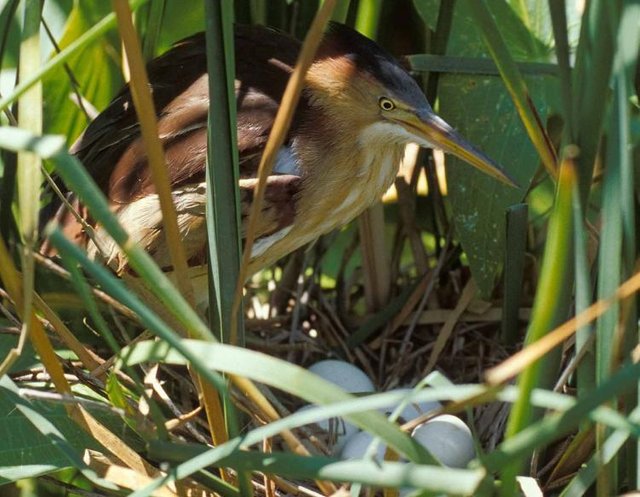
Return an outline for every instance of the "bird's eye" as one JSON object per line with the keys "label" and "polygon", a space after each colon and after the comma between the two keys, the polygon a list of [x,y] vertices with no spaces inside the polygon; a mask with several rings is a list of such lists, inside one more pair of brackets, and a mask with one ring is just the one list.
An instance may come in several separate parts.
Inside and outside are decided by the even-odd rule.
{"label": "bird's eye", "polygon": [[386,97],[381,97],[379,100],[379,105],[381,109],[385,111],[389,111],[394,110],[396,106],[395,105],[393,101]]}

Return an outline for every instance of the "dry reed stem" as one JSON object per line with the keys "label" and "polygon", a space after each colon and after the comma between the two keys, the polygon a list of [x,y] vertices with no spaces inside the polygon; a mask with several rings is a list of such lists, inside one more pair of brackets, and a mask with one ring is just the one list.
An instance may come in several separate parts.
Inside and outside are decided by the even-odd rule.
{"label": "dry reed stem", "polygon": [[307,71],[311,65],[327,24],[338,0],[325,0],[316,14],[302,46],[297,62],[287,84],[258,168],[258,178],[251,207],[245,234],[245,244],[236,289],[234,304],[232,308],[230,341],[233,345],[237,339],[237,316],[242,302],[243,290],[251,257],[252,248],[261,211],[267,179],[271,172],[275,158],[285,139],[299,100]]}
{"label": "dry reed stem", "polygon": [[447,342],[450,338],[455,327],[462,314],[467,308],[477,293],[477,287],[474,280],[470,279],[467,283],[455,308],[449,315],[439,334],[433,349],[430,355],[427,365],[422,372],[422,376],[427,376],[434,368]]}
{"label": "dry reed stem", "polygon": [[127,0],[112,0],[112,5],[117,17],[120,34],[131,74],[130,89],[140,126],[140,130],[147,154],[149,167],[160,204],[163,221],[164,233],[167,240],[167,244],[178,287],[190,305],[194,307],[194,298],[193,287],[188,277],[188,266],[185,251],[180,237],[176,213],[162,144],[160,140],[154,104],[151,94],[149,81],[137,34],[133,25],[131,9]]}

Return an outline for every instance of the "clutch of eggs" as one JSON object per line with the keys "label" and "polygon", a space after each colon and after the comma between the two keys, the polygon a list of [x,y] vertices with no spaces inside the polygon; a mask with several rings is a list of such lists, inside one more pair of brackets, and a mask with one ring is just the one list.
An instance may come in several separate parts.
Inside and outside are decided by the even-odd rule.
{"label": "clutch of eggs", "polygon": [[[334,384],[349,393],[374,393],[374,386],[370,378],[361,370],[357,367],[344,361],[336,360],[324,360],[314,364],[307,370]],[[327,444],[331,447],[334,454],[338,454],[342,449],[346,440],[350,438],[359,431],[356,426],[347,422],[341,418],[332,418],[320,421],[316,424],[321,430],[327,434]],[[310,409],[313,406],[304,406],[298,412]]]}
{"label": "clutch of eggs", "polygon": [[[436,417],[418,426],[412,431],[411,436],[424,447],[445,466],[456,468],[465,468],[471,460],[475,459],[475,449],[471,432],[467,425],[460,419],[455,416],[445,414]],[[360,459],[369,453],[377,462],[383,462],[386,448],[383,443],[378,443],[374,450],[372,445],[374,438],[370,433],[361,431],[353,435],[345,442],[340,454],[343,459]]]}
{"label": "clutch of eggs", "polygon": [[[463,468],[475,457],[475,449],[471,431],[462,420],[454,416],[445,414],[436,417],[419,425],[412,431],[411,436],[443,464],[450,467]],[[369,433],[360,431],[357,427],[340,418],[331,418],[317,423],[320,429],[328,434],[328,442],[334,454],[338,454],[344,459],[356,459],[364,457],[373,441],[373,437]],[[374,393],[374,386],[371,380],[362,370],[347,362],[338,360],[323,360],[312,365],[309,370],[324,379],[338,386],[349,393]],[[440,403],[436,401],[420,402],[399,403],[403,406],[396,419],[401,423],[413,420],[440,407]],[[379,461],[383,461],[386,448],[383,443],[378,443],[375,449],[368,451]],[[380,409],[387,417],[397,410],[398,406]],[[410,394],[412,388],[403,388],[398,390]],[[305,406],[301,410],[308,409],[312,406]]]}

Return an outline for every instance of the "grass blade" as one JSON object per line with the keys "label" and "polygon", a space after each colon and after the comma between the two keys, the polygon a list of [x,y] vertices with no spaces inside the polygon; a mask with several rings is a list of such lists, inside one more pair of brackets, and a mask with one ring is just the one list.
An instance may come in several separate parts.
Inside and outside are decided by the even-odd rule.
{"label": "grass blade", "polygon": [[[444,492],[448,495],[477,495],[478,488],[485,483],[486,473],[481,469],[469,470],[453,469],[393,462],[380,463],[365,460],[345,461],[317,456],[304,458],[288,453],[272,453],[268,455],[259,452],[235,450],[218,461],[216,465],[226,465],[250,470],[277,474],[298,479],[325,478],[340,482],[354,482],[381,487],[416,487],[424,491],[440,494]],[[169,443],[154,443],[151,447],[152,453],[158,457],[173,462],[182,462],[188,459],[194,459],[203,454],[206,448],[193,445]]]}
{"label": "grass blade", "polygon": [[[245,345],[242,313],[233,309],[235,284],[238,280],[241,248],[240,243],[240,224],[238,180],[239,176],[238,156],[236,140],[236,117],[233,6],[228,2],[211,1],[205,1],[206,27],[207,65],[209,84],[208,148],[206,170],[207,195],[206,216],[209,258],[208,276],[209,286],[209,322],[221,342]],[[226,399],[222,399],[224,407],[220,413],[222,405],[214,410],[211,404],[207,410],[211,426],[225,419],[226,430],[217,429],[214,434],[214,443],[219,444],[238,434],[238,423],[234,406]],[[250,475],[239,474],[242,495],[251,495]],[[208,392],[212,401],[216,392]]]}
{"label": "grass blade", "polygon": [[640,272],[636,272],[633,276],[620,285],[614,294],[605,299],[597,301],[575,317],[565,322],[539,340],[529,345],[500,364],[488,370],[485,375],[487,383],[494,385],[505,383],[518,374],[531,364],[543,357],[551,350],[560,345],[569,338],[579,329],[597,318],[609,309],[612,303],[629,298],[640,290]]}
{"label": "grass blade", "polygon": [[[622,430],[616,430],[602,443],[601,447],[592,457],[587,464],[583,466],[573,479],[569,483],[562,492],[559,497],[580,497],[586,494],[586,493],[595,481],[603,465],[607,465],[618,455],[629,438],[629,433]],[[629,421],[636,423],[640,423],[640,408],[635,408],[629,415]]]}
{"label": "grass blade", "polygon": [[[614,85],[614,102],[611,114],[608,141],[611,145],[607,147],[607,166],[604,174],[602,210],[602,230],[599,251],[598,295],[601,300],[603,296],[611,294],[620,284],[623,263],[622,258],[623,245],[621,191],[621,163],[628,157],[627,144],[628,135],[625,131],[628,122],[627,111],[627,98],[624,79],[616,77]],[[610,309],[599,318],[596,327],[596,383],[601,384],[616,370],[621,357],[621,332],[620,328],[621,306],[616,302]],[[614,458],[599,472],[596,485],[598,497],[608,496],[618,488],[618,459]],[[596,428],[596,447],[600,450],[611,432],[599,424]]]}
{"label": "grass blade", "polygon": [[374,39],[376,38],[381,16],[382,4],[382,0],[360,0],[358,3],[355,29],[370,38]]}
{"label": "grass blade", "polygon": [[[554,209],[550,223],[544,257],[539,282],[539,289],[545,289],[537,292],[530,323],[527,333],[526,343],[531,344],[541,339],[563,318],[564,304],[568,299],[566,294],[568,290],[565,279],[569,273],[569,262],[572,251],[571,227],[572,219],[572,201],[573,191],[576,180],[573,162],[564,160],[560,172]],[[514,405],[510,414],[506,433],[508,438],[513,437],[529,425],[534,416],[529,404],[531,391],[539,385],[546,383],[545,376],[554,372],[558,364],[557,352],[529,365],[519,377],[520,398]],[[511,495],[515,486],[515,476],[520,473],[522,460],[512,460],[504,467],[503,480],[504,490],[503,495]]]}
{"label": "grass blade", "polygon": [[236,328],[232,326],[232,318],[235,286],[239,276],[240,254],[240,228],[238,177],[238,157],[236,139],[236,103],[234,86],[235,74],[233,23],[233,8],[225,2],[207,1],[205,5],[207,17],[207,43],[210,105],[209,118],[207,173],[207,220],[210,278],[209,314],[211,322],[221,341],[234,344],[245,344],[241,313],[235,311]]}
{"label": "grass blade", "polygon": [[[338,2],[332,14],[332,20],[342,23],[346,23],[351,4],[351,0],[342,0]],[[326,0],[321,0],[322,3]]]}
{"label": "grass blade", "polygon": [[[88,208],[94,218],[101,223],[107,232],[123,251],[132,267],[145,282],[151,283],[150,287],[166,308],[187,331],[202,340],[215,341],[208,328],[184,299],[150,257],[141,247],[131,243],[127,234],[111,211],[103,194],[76,158],[69,155],[64,148],[64,140],[60,137],[45,136],[39,137],[20,129],[4,127],[0,129],[0,146],[10,150],[29,150],[51,160],[62,178],[69,187]],[[94,276],[106,287],[107,283],[113,288],[122,290],[122,283],[103,267],[91,262],[81,250],[66,239],[60,232],[53,228],[49,236],[58,249],[72,252],[74,258],[86,267],[95,271]],[[233,377],[232,381],[255,403],[266,418],[272,420],[279,418],[277,412],[251,382],[240,377]],[[304,448],[292,433],[282,434],[289,445],[304,452]],[[137,307],[145,312],[152,323],[162,322],[157,316],[149,312],[147,306]],[[221,392],[226,388],[224,382],[217,382],[211,377],[204,375]],[[132,302],[139,306],[141,301],[136,297]],[[171,333],[162,339],[170,340],[174,333]],[[128,304],[132,301],[124,299]],[[131,295],[128,291],[124,295]]]}
{"label": "grass blade", "polygon": [[[613,89],[623,98],[616,98],[618,118],[623,125],[617,145],[621,159],[620,188],[622,215],[623,247],[623,277],[633,274],[637,255],[637,242],[635,186],[637,179],[633,151],[629,145],[632,141],[631,127],[632,117],[629,97],[634,96],[633,79],[635,75],[637,86],[640,67],[637,60],[640,55],[640,32],[637,27],[640,22],[640,4],[636,2],[626,2],[618,36],[618,48],[619,52]],[[631,351],[639,341],[637,328],[638,312],[637,302],[631,300],[624,309],[626,321],[620,324],[625,327],[623,339],[621,345],[623,351]],[[640,483],[640,442],[636,439],[628,445],[625,459],[621,459],[625,462],[626,477],[636,489]],[[631,418],[638,409],[631,410],[633,406],[637,406],[640,392],[636,390],[621,400]],[[636,85],[635,94],[638,94]]]}
{"label": "grass blade", "polygon": [[139,276],[145,281],[156,296],[165,304],[167,308],[188,331],[191,335],[206,340],[212,339],[211,333],[192,308],[176,290],[173,284],[141,247],[130,243],[128,235],[111,211],[103,194],[78,160],[64,151],[62,143],[49,137],[33,137],[29,138],[19,131],[4,127],[0,132],[8,141],[0,143],[0,145],[10,148],[16,145],[20,139],[26,139],[28,145],[45,157],[49,157],[55,165],[57,171],[71,190],[77,193],[83,204],[87,205],[94,218],[103,225],[109,234],[125,253],[131,265]]}
{"label": "grass blade", "polygon": [[251,18],[252,24],[267,25],[267,4],[266,0],[249,0],[250,6]]}
{"label": "grass blade", "polygon": [[174,349],[184,354],[191,362],[199,373],[203,375],[223,393],[227,390],[226,382],[217,374],[210,374],[206,363],[191,356],[185,348],[181,346],[179,336],[155,315],[136,295],[129,291],[121,280],[117,278],[108,270],[102,266],[92,261],[75,245],[64,237],[58,227],[52,227],[48,229],[52,241],[61,254],[64,254],[77,262],[102,285],[105,291],[114,298],[124,303],[140,317],[141,322],[162,339],[164,343],[168,344]]}
{"label": "grass blade", "polygon": [[[24,302],[24,287],[23,279],[15,267],[12,259],[3,239],[0,238],[0,277],[10,297],[15,303],[18,314],[24,324],[29,320],[28,326],[31,334],[21,333],[18,350],[8,356],[0,366],[2,375],[6,373],[11,365],[18,357],[27,338],[30,338],[45,367],[49,373],[56,388],[61,393],[70,393],[70,387],[66,379],[61,365],[57,358],[41,323],[37,318],[32,307],[27,307]],[[30,311],[26,315],[25,311]]]}
{"label": "grass blade", "polygon": [[[75,260],[65,255],[62,259],[70,274],[72,282],[85,305],[88,314],[93,321],[95,328],[101,335],[115,355],[120,351],[120,347],[109,326],[100,312],[96,303],[85,276],[80,271]],[[167,439],[168,434],[164,424],[165,420],[159,407],[154,399],[142,387],[144,383],[135,370],[131,369],[126,371],[129,377],[133,379],[138,394],[145,399],[149,408],[149,412],[157,433],[152,434]],[[151,435],[150,433],[146,433],[147,437]]]}
{"label": "grass blade", "polygon": [[[21,249],[22,279],[22,315],[28,317],[23,322],[20,343],[24,343],[24,338],[30,335],[32,320],[28,318],[32,313],[35,265],[34,260],[34,252],[38,237],[39,196],[42,179],[40,156],[22,150],[17,156],[17,183],[19,222],[22,241]],[[38,71],[40,64],[40,24],[42,4],[39,0],[26,0],[23,5],[23,26],[20,50],[19,71],[20,79],[27,79]],[[18,125],[35,134],[42,134],[42,84],[38,82],[18,100]]]}
{"label": "grass blade", "polygon": [[155,56],[156,50],[165,13],[167,0],[156,0],[148,4],[148,13],[146,21],[145,32],[143,43],[143,52],[144,60],[150,60]]}
{"label": "grass blade", "polygon": [[572,81],[573,93],[572,107],[573,111],[571,129],[575,132],[570,141],[579,147],[580,155],[577,161],[581,199],[582,203],[586,205],[602,131],[608,102],[609,86],[617,44],[616,40],[620,18],[621,1],[593,0],[586,3]]}
{"label": "grass blade", "polygon": [[574,137],[572,114],[573,115],[572,101],[573,97],[571,74],[570,53],[567,27],[566,4],[565,0],[548,0],[548,4],[550,13],[555,43],[556,52],[556,56],[558,63],[558,73],[560,80],[565,128],[565,137]]}
{"label": "grass blade", "polygon": [[[575,314],[580,315],[588,308],[592,300],[593,290],[587,256],[587,235],[584,225],[584,213],[580,198],[577,184],[573,202],[573,213],[575,268]],[[588,323],[586,323],[576,331],[576,350],[575,357],[578,362],[577,371],[578,397],[582,397],[592,391],[596,384],[595,361],[595,352],[593,344],[594,334],[593,327]],[[574,146],[565,150],[565,154],[571,154],[575,161],[578,151]]]}
{"label": "grass blade", "polygon": [[[620,175],[620,164],[621,160],[619,142],[623,135],[622,129],[625,125],[619,121],[617,112],[611,112],[612,117],[610,137],[613,146],[608,146],[608,157],[603,186],[602,229],[599,253],[598,295],[600,299],[613,293],[619,286],[622,267],[622,221],[620,197],[621,180]],[[597,377],[598,382],[605,380],[615,368],[617,355],[615,339],[615,334],[620,312],[620,306],[616,303],[605,313],[599,318],[596,329],[597,340],[598,344],[596,361]],[[622,96],[616,90],[615,96],[618,108]]]}
{"label": "grass blade", "polygon": [[[20,316],[23,321],[29,318],[32,330],[31,340],[57,391],[64,394],[71,394],[71,388],[64,374],[63,368],[41,323],[33,312],[29,315],[21,315],[22,306],[22,290],[19,275],[14,266],[3,240],[0,237],[0,278],[5,285],[7,292],[16,304]],[[143,458],[97,421],[81,406],[71,405],[67,407],[70,416],[83,429],[89,433],[100,443],[119,459],[132,469],[142,473],[151,475],[158,474]]]}
{"label": "grass blade", "polygon": [[500,30],[487,5],[486,0],[473,0],[466,3],[475,17],[477,24],[480,28],[488,48],[499,70],[506,87],[511,96],[525,128],[543,163],[549,174],[553,177],[557,177],[557,159],[554,148],[534,105],[523,77],[514,61],[504,40],[500,34]]}
{"label": "grass blade", "polygon": [[485,466],[489,471],[501,471],[515,460],[521,460],[537,448],[543,447],[576,429],[579,425],[594,409],[610,400],[635,388],[640,376],[640,363],[627,362],[595,390],[565,411],[550,415],[534,424],[529,426],[514,436],[507,439],[499,446],[497,450],[487,455],[484,460]]}
{"label": "grass blade", "polygon": [[[209,368],[231,375],[242,376],[287,392],[310,402],[321,405],[337,402],[353,400],[353,396],[334,384],[323,379],[301,367],[265,354],[230,345],[218,343],[204,343],[183,338],[180,342],[180,353],[173,350],[172,346],[146,341],[124,349],[121,355],[122,363],[132,365],[149,360],[179,364],[184,364],[187,350],[191,359],[197,358]],[[434,461],[422,446],[409,437],[378,411],[357,412],[353,411],[345,416],[350,421],[375,434],[388,443],[391,447],[415,462],[430,462]]]}
{"label": "grass blade", "polygon": [[[2,213],[10,213],[16,188],[17,164],[17,158],[15,154],[4,152],[0,158],[2,161],[2,180],[0,183],[0,235],[4,240],[9,240],[11,232],[15,230],[15,218],[11,215]],[[12,23],[14,19],[20,0],[11,0],[11,3],[6,4],[0,20],[4,17],[4,21],[1,27],[0,35],[2,39],[0,43],[0,67],[4,67],[4,63],[7,56],[7,44]],[[8,120],[10,125],[18,125],[10,109],[5,109],[4,112]]]}

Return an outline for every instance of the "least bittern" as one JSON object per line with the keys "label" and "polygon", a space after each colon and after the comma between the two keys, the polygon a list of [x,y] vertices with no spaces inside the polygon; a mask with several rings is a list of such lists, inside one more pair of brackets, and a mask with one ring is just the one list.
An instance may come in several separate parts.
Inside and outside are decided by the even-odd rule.
{"label": "least bittern", "polygon": [[[285,145],[280,149],[272,174],[268,179],[263,210],[248,272],[255,272],[312,240],[348,222],[381,197],[394,180],[406,144],[412,141],[422,146],[442,148],[506,184],[514,184],[499,166],[464,140],[443,120],[435,114],[417,84],[402,66],[375,43],[344,25],[330,24],[312,65]],[[183,41],[149,64],[148,70],[181,233],[194,278],[206,283],[205,166],[207,142],[208,85],[204,34],[198,34]],[[109,200],[124,228],[151,254],[162,268],[171,269],[160,211],[129,90],[126,86],[104,111],[88,127],[73,149]],[[286,35],[266,28],[237,26],[235,34],[236,64],[237,134],[240,162],[241,213],[244,223],[255,188],[257,167],[281,98],[300,49],[300,43]],[[93,257],[103,257],[115,270],[126,271],[128,262],[108,235],[98,225],[91,240],[77,219],[63,207],[56,213],[67,235],[86,248]],[[81,215],[92,222],[75,199],[70,199]]]}

